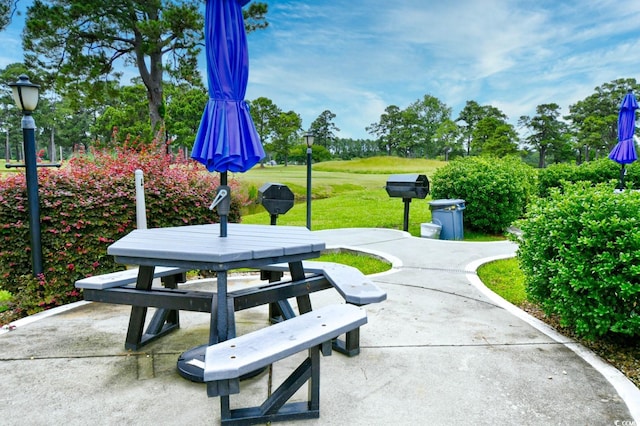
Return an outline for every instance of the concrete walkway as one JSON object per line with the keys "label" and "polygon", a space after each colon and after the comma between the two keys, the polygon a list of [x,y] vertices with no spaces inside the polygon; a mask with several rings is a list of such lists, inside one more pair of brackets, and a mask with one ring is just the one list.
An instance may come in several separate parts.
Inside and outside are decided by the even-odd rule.
{"label": "concrete walkway", "polygon": [[[351,359],[336,353],[321,360],[321,419],[298,422],[304,425],[441,425],[464,424],[487,425],[640,425],[640,391],[617,371],[580,346],[559,335],[483,288],[474,269],[485,260],[513,256],[516,246],[508,242],[482,243],[451,242],[410,237],[406,232],[379,229],[344,229],[316,232],[329,246],[351,248],[384,256],[394,262],[394,270],[372,277],[388,294],[388,301],[367,307],[369,323],[361,329],[362,353]],[[208,340],[208,314],[181,312],[181,329],[138,352],[125,351],[123,345],[128,321],[129,307],[82,303],[16,322],[14,331],[0,333],[0,424],[5,425],[185,425],[217,424],[220,416],[218,398],[207,398],[204,385],[185,381],[174,370],[180,352]],[[250,403],[265,399],[268,373],[242,382],[242,393],[234,398]],[[266,325],[266,308],[260,307],[237,314],[239,334]],[[312,295],[312,302],[318,306],[341,301],[336,292],[330,290]],[[289,359],[276,364],[273,371],[274,384],[287,375],[297,361]]]}

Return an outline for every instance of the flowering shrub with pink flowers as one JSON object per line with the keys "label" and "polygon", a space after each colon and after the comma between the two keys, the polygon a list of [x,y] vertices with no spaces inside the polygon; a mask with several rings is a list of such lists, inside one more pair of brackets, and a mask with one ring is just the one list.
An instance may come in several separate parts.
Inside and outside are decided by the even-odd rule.
{"label": "flowering shrub with pink flowers", "polygon": [[[123,269],[123,265],[116,264],[111,256],[107,255],[107,246],[136,228],[136,215],[134,173],[137,168],[144,172],[145,194],[148,227],[165,227],[218,222],[218,215],[208,208],[219,182],[219,175],[209,173],[196,162],[175,163],[168,155],[160,154],[157,146],[152,144],[135,150],[125,147],[112,151],[101,151],[72,159],[60,169],[43,168],[38,171],[44,273],[38,277],[32,277],[28,207],[24,173],[17,173],[0,180],[0,289],[13,293],[11,306],[19,317],[80,299],[82,294],[74,288],[74,281],[87,276],[101,274]],[[240,209],[249,199],[234,180],[230,180],[232,195],[230,222],[240,222]]]}

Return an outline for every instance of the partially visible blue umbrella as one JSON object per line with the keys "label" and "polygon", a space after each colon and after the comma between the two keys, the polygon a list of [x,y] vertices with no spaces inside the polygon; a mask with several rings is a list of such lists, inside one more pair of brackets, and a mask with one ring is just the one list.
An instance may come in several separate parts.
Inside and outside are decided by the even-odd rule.
{"label": "partially visible blue umbrella", "polygon": [[626,173],[626,164],[630,164],[637,160],[637,154],[635,148],[634,138],[635,128],[635,112],[638,108],[638,104],[632,91],[630,89],[621,103],[618,120],[618,142],[609,155],[610,159],[621,164],[620,181],[620,189],[624,189],[624,177]]}
{"label": "partially visible blue umbrella", "polygon": [[219,204],[218,211],[221,221],[221,236],[226,236],[226,218],[230,197],[227,185],[227,172],[243,172],[248,170],[266,156],[249,112],[248,104],[244,100],[248,78],[248,51],[242,9],[250,0],[207,0],[205,14],[205,49],[207,65],[208,90],[210,98],[205,108],[192,152],[192,158],[204,164],[209,171],[221,172],[221,186],[212,207]]}

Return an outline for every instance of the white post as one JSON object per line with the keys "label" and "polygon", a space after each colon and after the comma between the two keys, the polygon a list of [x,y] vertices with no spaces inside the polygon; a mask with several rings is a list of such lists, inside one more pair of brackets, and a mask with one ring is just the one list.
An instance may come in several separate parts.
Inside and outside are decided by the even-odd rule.
{"label": "white post", "polygon": [[6,133],[5,152],[5,162],[8,163],[11,161],[11,154],[10,149],[11,149],[10,145],[9,136],[9,128],[5,129]]}
{"label": "white post", "polygon": [[135,172],[136,205],[136,211],[137,229],[147,229],[146,212],[146,208],[144,192],[144,188],[143,171],[138,169]]}
{"label": "white post", "polygon": [[54,135],[54,131],[52,128],[51,133],[50,141],[49,154],[50,155],[49,162],[51,163],[55,163],[56,161],[56,157]]}

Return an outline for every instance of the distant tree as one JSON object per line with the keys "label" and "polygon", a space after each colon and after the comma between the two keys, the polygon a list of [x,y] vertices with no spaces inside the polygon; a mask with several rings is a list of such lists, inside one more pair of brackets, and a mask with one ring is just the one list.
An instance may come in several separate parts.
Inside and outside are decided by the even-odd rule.
{"label": "distant tree", "polygon": [[570,113],[566,118],[570,120],[580,140],[580,144],[585,147],[587,151],[591,149],[609,151],[617,142],[617,120],[620,104],[629,89],[639,94],[640,87],[632,77],[627,79],[618,79],[594,88],[595,92],[584,99],[569,106]]}
{"label": "distant tree", "polygon": [[91,130],[95,136],[97,145],[102,146],[118,145],[128,139],[129,140],[149,142],[153,138],[153,134],[149,123],[147,114],[148,110],[145,98],[145,87],[141,84],[126,86],[120,87],[118,91],[119,96],[112,99],[110,103],[96,120]]}
{"label": "distant tree", "polygon": [[406,157],[419,156],[431,157],[435,156],[438,150],[435,143],[436,132],[441,124],[450,118],[451,109],[439,100],[431,95],[427,95],[416,101],[403,110],[394,105],[388,106],[378,122],[365,128],[371,134],[377,136],[380,149],[390,155],[395,154]]}
{"label": "distant tree", "polygon": [[247,8],[243,9],[243,17],[245,25],[245,30],[249,33],[257,30],[264,29],[268,27],[268,23],[266,19],[266,16],[268,12],[268,5],[265,3],[252,1]]}
{"label": "distant tree", "polygon": [[423,98],[415,101],[407,108],[404,116],[406,129],[401,145],[405,150],[408,155],[419,152],[421,156],[429,158],[434,157],[441,151],[436,145],[436,135],[438,130],[442,124],[451,118],[451,108],[432,95],[424,95]]}
{"label": "distant tree", "polygon": [[402,141],[402,134],[404,127],[404,119],[402,115],[402,112],[398,106],[391,105],[386,108],[384,113],[380,117],[379,122],[373,123],[369,126],[366,127],[367,132],[376,136],[380,150],[384,151],[389,156],[398,151]]}
{"label": "distant tree", "polygon": [[579,153],[579,149],[576,143],[577,139],[575,135],[571,130],[567,123],[564,123],[564,130],[561,134],[559,144],[554,144],[550,147],[547,158],[547,164],[553,163],[572,162],[576,162],[578,159],[577,154]]}
{"label": "distant tree", "polygon": [[460,127],[456,125],[456,123],[450,119],[443,121],[437,129],[434,136],[434,143],[437,154],[443,154],[446,162],[449,160],[452,154],[459,154],[463,152],[463,149],[460,136],[461,134]]}
{"label": "distant tree", "polygon": [[[94,111],[87,108],[79,107],[72,107],[68,100],[64,98],[61,99],[44,97],[40,100],[37,111],[39,115],[36,122],[38,132],[37,143],[39,147],[46,147],[50,155],[50,147],[53,146],[66,148],[66,151],[71,151],[77,146],[81,145],[86,148],[92,143],[92,136],[90,131],[95,119]],[[58,159],[58,152],[55,157]]]}
{"label": "distant tree", "polygon": [[349,160],[355,158],[364,158],[379,155],[381,154],[377,141],[372,139],[357,139],[357,140],[349,138],[336,138],[333,145],[335,150],[333,156],[345,160]]}
{"label": "distant tree", "polygon": [[[306,163],[307,153],[307,147],[305,142],[301,138],[298,143],[292,146],[289,152],[288,159],[295,162],[300,163]],[[324,147],[319,145],[315,145],[315,141],[312,147],[312,160],[314,163],[319,162],[331,160],[332,156],[330,152]]]}
{"label": "distant tree", "polygon": [[176,85],[172,84],[166,86],[166,132],[168,136],[166,139],[173,145],[191,150],[195,141],[195,137],[198,131],[202,116],[202,112],[208,99],[208,94],[205,88],[201,86],[192,86],[184,84]]}
{"label": "distant tree", "polygon": [[592,157],[593,152],[597,153],[603,149],[606,149],[605,141],[606,141],[610,133],[610,124],[612,117],[601,117],[596,115],[592,115],[585,118],[577,127],[577,132],[578,148],[581,152],[585,161],[589,161]]}
{"label": "distant tree", "polygon": [[461,123],[462,133],[462,138],[466,147],[466,152],[467,156],[472,154],[474,143],[473,135],[479,122],[486,117],[492,117],[506,122],[507,116],[499,109],[490,105],[481,106],[475,101],[471,100],[466,102],[465,106],[461,111],[458,117],[455,121]]}
{"label": "distant tree", "polygon": [[538,167],[542,168],[546,167],[546,158],[549,151],[556,147],[557,152],[562,150],[561,145],[565,144],[568,140],[563,136],[567,131],[567,125],[559,120],[560,115],[560,106],[555,103],[549,103],[536,106],[536,115],[532,117],[526,116],[521,116],[519,120],[519,124],[529,129],[530,133],[526,138],[527,143],[532,146],[538,151],[539,157]]}
{"label": "distant tree", "polygon": [[476,126],[472,136],[476,147],[482,156],[487,156],[504,157],[518,153],[518,135],[513,126],[505,121],[493,116],[487,116],[480,120]]}
{"label": "distant tree", "polygon": [[4,29],[10,22],[12,17],[16,10],[17,0],[0,0],[0,31]]}
{"label": "distant tree", "polygon": [[334,142],[336,138],[335,132],[341,131],[333,122],[336,116],[336,115],[329,110],[325,110],[313,121],[309,129],[314,135],[314,144],[325,147],[331,152],[335,152]]}
{"label": "distant tree", "polygon": [[273,141],[271,145],[273,151],[281,161],[283,161],[285,166],[288,165],[290,149],[299,142],[299,134],[302,124],[302,119],[298,114],[292,111],[282,113],[275,119],[274,126],[274,132]]}
{"label": "distant tree", "polygon": [[272,100],[265,97],[259,97],[254,100],[249,102],[250,109],[250,113],[259,136],[263,144],[269,144],[274,136],[276,121],[282,112],[282,111]]}

